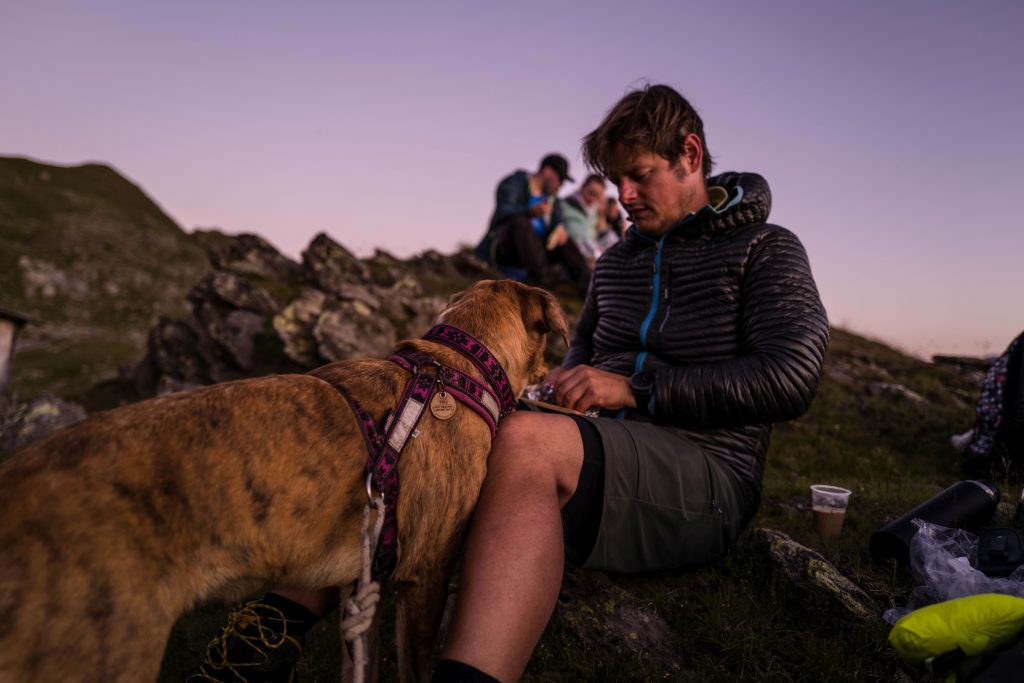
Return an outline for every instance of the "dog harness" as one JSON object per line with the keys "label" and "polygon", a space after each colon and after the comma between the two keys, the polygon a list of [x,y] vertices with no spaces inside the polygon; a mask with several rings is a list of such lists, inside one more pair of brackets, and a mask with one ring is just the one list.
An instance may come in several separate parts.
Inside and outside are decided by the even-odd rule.
{"label": "dog harness", "polygon": [[373,575],[378,582],[387,579],[397,563],[397,528],[396,505],[399,493],[398,466],[399,457],[409,440],[417,435],[416,427],[424,411],[434,397],[444,399],[449,394],[480,415],[488,426],[493,440],[499,420],[517,408],[511,385],[501,365],[483,344],[466,332],[447,325],[435,325],[421,338],[453,348],[471,361],[487,380],[488,387],[472,376],[440,363],[429,354],[411,349],[403,349],[388,358],[412,374],[396,407],[385,414],[380,426],[348,391],[339,389],[356,416],[370,455],[367,464],[367,494],[372,502],[374,488],[383,497],[384,518],[373,561]]}

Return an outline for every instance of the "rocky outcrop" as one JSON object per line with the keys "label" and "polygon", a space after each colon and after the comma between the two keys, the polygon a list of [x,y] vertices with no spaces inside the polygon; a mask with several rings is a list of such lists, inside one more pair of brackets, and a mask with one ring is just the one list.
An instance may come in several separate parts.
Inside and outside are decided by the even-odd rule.
{"label": "rocky outcrop", "polygon": [[198,281],[186,296],[192,312],[183,320],[162,319],[150,330],[145,359],[133,371],[136,388],[145,395],[267,373],[302,371],[336,360],[386,356],[399,339],[424,333],[447,299],[426,293],[424,281],[440,282],[445,295],[490,272],[468,253],[447,257],[430,251],[405,263],[380,250],[364,262],[325,234],[317,235],[302,255],[302,263],[291,261],[257,235],[219,236],[208,253],[214,270]]}

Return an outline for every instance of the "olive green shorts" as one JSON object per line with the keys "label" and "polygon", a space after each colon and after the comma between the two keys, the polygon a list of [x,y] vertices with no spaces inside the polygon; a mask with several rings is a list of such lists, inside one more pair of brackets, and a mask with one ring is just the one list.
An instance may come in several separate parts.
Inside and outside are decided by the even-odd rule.
{"label": "olive green shorts", "polygon": [[647,423],[606,418],[592,418],[591,422],[599,432],[604,450],[604,487],[601,517],[596,541],[583,567],[618,572],[639,572],[679,568],[706,563],[720,558],[740,533],[743,515],[742,498],[734,476],[679,430]]}

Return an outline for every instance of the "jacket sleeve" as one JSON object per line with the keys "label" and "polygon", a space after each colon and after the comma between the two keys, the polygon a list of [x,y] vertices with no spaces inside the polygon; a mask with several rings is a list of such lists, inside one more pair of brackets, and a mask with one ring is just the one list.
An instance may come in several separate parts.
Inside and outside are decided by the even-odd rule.
{"label": "jacket sleeve", "polygon": [[496,225],[510,218],[529,215],[529,205],[528,189],[524,183],[520,173],[515,173],[500,181],[496,191],[496,208],[492,221],[492,225]]}
{"label": "jacket sleeve", "polygon": [[828,337],[828,321],[813,279],[805,250],[794,234],[777,227],[762,234],[750,248],[740,287],[741,309],[739,324],[740,355],[724,360],[658,368],[656,375],[655,419],[687,427],[734,427],[783,421],[797,417],[807,410],[816,391]]}

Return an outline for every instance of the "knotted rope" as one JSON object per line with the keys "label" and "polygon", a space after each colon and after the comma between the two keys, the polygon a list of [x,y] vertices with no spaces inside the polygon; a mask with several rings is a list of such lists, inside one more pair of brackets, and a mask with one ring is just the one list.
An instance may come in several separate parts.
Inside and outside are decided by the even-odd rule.
{"label": "knotted rope", "polygon": [[[361,554],[361,573],[354,590],[346,604],[344,619],[340,622],[340,629],[346,642],[351,643],[353,666],[353,683],[364,683],[368,661],[368,641],[369,629],[372,624],[380,597],[380,583],[372,580],[372,562],[384,520],[384,500],[382,495],[372,499],[364,508],[364,518],[360,536],[362,549]],[[372,506],[377,513],[371,536],[369,520]]]}

